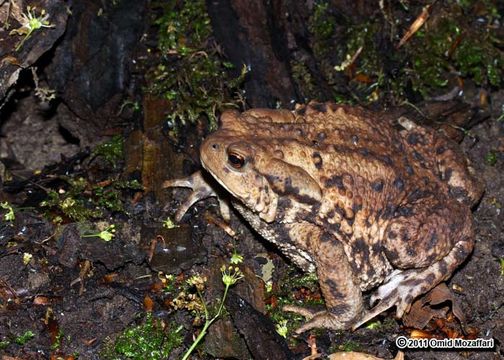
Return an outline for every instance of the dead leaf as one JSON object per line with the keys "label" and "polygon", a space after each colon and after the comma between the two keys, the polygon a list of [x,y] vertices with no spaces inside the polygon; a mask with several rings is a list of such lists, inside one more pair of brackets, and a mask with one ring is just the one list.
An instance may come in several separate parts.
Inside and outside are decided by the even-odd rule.
{"label": "dead leaf", "polygon": [[154,301],[147,295],[146,295],[143,302],[145,311],[150,312],[152,312],[154,305]]}
{"label": "dead leaf", "polygon": [[403,36],[397,46],[397,48],[399,48],[405,44],[423,25],[425,23],[429,16],[429,12],[432,6],[433,5],[428,5],[423,8],[422,12],[417,18],[411,25],[408,30]]}
{"label": "dead leaf", "polygon": [[338,352],[336,353],[330,354],[328,357],[329,360],[384,360],[383,358],[379,358],[371,355],[359,352]]}
{"label": "dead leaf", "polygon": [[48,297],[44,296],[36,296],[33,301],[33,304],[36,305],[49,305],[50,303],[50,301]]}
{"label": "dead leaf", "polygon": [[402,319],[405,326],[419,329],[423,329],[434,317],[445,318],[447,315],[450,308],[448,305],[441,307],[440,305],[450,301],[451,305],[451,309],[456,318],[460,321],[462,325],[465,323],[465,317],[454,296],[445,283],[441,283],[433,289],[412,304],[410,311],[402,317]]}

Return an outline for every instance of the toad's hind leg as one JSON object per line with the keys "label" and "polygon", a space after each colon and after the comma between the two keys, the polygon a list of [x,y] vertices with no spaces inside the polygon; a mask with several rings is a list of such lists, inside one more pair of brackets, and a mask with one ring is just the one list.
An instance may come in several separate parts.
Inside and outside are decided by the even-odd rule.
{"label": "toad's hind leg", "polygon": [[[429,291],[441,282],[448,279],[456,268],[466,259],[473,249],[474,239],[471,215],[469,210],[452,199],[445,199],[451,206],[442,208],[438,202],[444,199],[426,199],[420,200],[425,203],[417,209],[424,209],[410,218],[399,218],[387,228],[388,242],[384,251],[391,262],[398,269],[390,275],[371,297],[371,304],[380,299],[378,304],[367,313],[353,328],[356,328],[392,306],[396,305],[396,317],[400,318],[404,313],[409,311],[411,305],[415,298]],[[445,212],[452,212],[449,217]]]}
{"label": "toad's hind leg", "polygon": [[335,330],[349,329],[362,316],[364,308],[361,291],[357,283],[357,279],[353,276],[352,269],[341,243],[332,235],[311,224],[302,222],[297,224],[289,224],[289,234],[300,245],[308,249],[316,264],[320,287],[324,298],[327,310],[319,311],[318,312],[295,306],[284,306],[284,311],[295,312],[307,318],[307,322],[295,331],[299,334],[313,328],[323,328]]}

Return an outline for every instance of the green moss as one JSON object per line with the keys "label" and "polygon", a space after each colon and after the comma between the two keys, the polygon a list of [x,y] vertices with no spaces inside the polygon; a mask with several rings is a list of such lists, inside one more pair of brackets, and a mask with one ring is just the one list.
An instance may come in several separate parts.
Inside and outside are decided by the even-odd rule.
{"label": "green moss", "polygon": [[[313,35],[315,39],[315,43],[320,43],[329,40],[333,35],[335,30],[336,24],[335,18],[331,15],[329,5],[327,2],[319,2],[314,5],[312,16],[310,17],[308,27],[310,31]],[[317,48],[316,51],[322,51],[322,48]]]}
{"label": "green moss", "polygon": [[16,337],[14,340],[15,343],[21,346],[25,345],[26,343],[35,337],[35,334],[30,330],[27,331],[21,335]]}
{"label": "green moss", "polygon": [[468,27],[459,9],[455,8],[451,10],[455,15],[459,12],[459,16],[445,17],[439,20],[434,27],[424,31],[420,31],[417,35],[407,46],[408,50],[412,53],[413,63],[411,77],[414,89],[426,96],[437,89],[445,87],[449,82],[450,75],[455,72],[464,78],[470,78],[479,86],[487,84],[499,87],[503,73],[503,57],[492,42],[491,34],[484,31]]}
{"label": "green moss", "polygon": [[150,359],[154,360],[163,359],[167,359],[170,354],[174,349],[182,344],[181,328],[175,329],[169,328],[160,320],[154,319],[150,313],[147,313],[145,320],[142,324],[128,328],[121,333],[115,341],[111,341],[105,345],[100,357],[106,360],[120,360],[128,359],[137,360]]}
{"label": "green moss", "polygon": [[52,212],[56,212],[62,214],[75,221],[82,222],[91,219],[102,217],[105,210],[119,212],[124,212],[124,206],[122,196],[122,191],[134,191],[143,189],[141,185],[136,179],[131,181],[113,180],[103,183],[103,185],[93,185],[83,178],[60,178],[66,182],[68,186],[62,186],[58,191],[54,190],[49,190],[46,199],[39,204]]}
{"label": "green moss", "polygon": [[[401,36],[406,32],[414,18],[420,14],[422,7],[414,6],[406,8],[396,3],[388,12],[395,18],[387,20],[382,14],[354,23],[340,16],[336,18],[333,10],[326,0],[316,3],[308,26],[311,33],[311,46],[320,72],[333,91],[333,98],[346,101],[369,102],[386,99],[392,103],[403,103],[413,92],[425,98],[431,97],[450,90],[456,83],[457,77],[471,80],[478,86],[500,86],[504,75],[503,56],[499,48],[503,45],[494,26],[473,26],[477,21],[483,18],[489,24],[501,19],[494,1],[488,0],[466,2],[450,1],[436,7],[424,25],[399,49],[395,48]],[[312,80],[314,76],[307,69],[291,63],[299,87],[309,94],[318,95]],[[360,52],[353,62],[349,61],[356,55],[360,48]],[[404,19],[408,19],[406,23],[400,23]],[[346,81],[349,86],[342,86]]]}
{"label": "green moss", "polygon": [[119,135],[116,135],[109,140],[103,143],[96,146],[93,150],[91,156],[92,158],[97,157],[101,157],[115,168],[118,162],[123,159],[124,155],[123,137]]}
{"label": "green moss", "polygon": [[170,104],[170,111],[167,117],[172,136],[177,136],[179,126],[191,122],[196,122],[202,115],[208,119],[210,129],[215,129],[217,125],[217,111],[226,106],[236,106],[237,100],[235,95],[246,73],[245,67],[237,78],[231,77],[228,72],[234,66],[225,60],[212,38],[212,30],[209,17],[203,0],[188,1],[167,1],[161,5],[163,14],[155,23],[159,26],[158,48],[162,55],[159,63],[155,70],[149,75],[149,91],[168,100]]}
{"label": "green moss", "polygon": [[495,166],[497,162],[497,154],[494,150],[490,151],[485,155],[485,161],[487,165],[491,166]]}
{"label": "green moss", "polygon": [[18,336],[12,337],[9,339],[0,341],[0,350],[7,348],[10,345],[14,343],[20,346],[22,346],[35,337],[34,331],[28,330],[22,334]]}

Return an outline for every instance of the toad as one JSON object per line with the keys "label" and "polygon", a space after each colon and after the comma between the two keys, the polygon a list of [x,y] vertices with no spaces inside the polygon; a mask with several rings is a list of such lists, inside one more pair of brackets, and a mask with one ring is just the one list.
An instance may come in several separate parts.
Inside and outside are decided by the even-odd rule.
{"label": "toad", "polygon": [[[206,139],[199,150],[204,169],[231,195],[232,205],[254,229],[302,269],[316,272],[326,307],[324,311],[315,311],[295,306],[286,306],[284,310],[297,312],[306,317],[307,322],[296,331],[300,333],[313,328],[354,329],[395,305],[398,319],[408,311],[413,301],[447,279],[473,250],[474,238],[471,208],[480,198],[483,188],[474,177],[467,160],[455,144],[438,132],[401,117],[395,125],[364,109],[331,103],[312,103],[296,107],[296,111],[253,109],[243,112],[229,111],[222,114],[220,128]],[[189,199],[179,208],[175,219],[179,221],[190,206],[200,199],[217,195],[199,172],[185,179],[165,181],[164,187],[190,187],[193,191]],[[378,303],[368,311],[364,305],[363,293],[374,289],[370,304]]]}

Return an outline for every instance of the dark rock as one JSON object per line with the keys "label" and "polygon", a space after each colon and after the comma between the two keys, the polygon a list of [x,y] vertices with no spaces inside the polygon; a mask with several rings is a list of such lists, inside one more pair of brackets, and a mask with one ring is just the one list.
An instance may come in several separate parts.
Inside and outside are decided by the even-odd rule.
{"label": "dark rock", "polygon": [[[147,245],[153,240],[157,240],[157,244],[152,258],[150,264],[155,271],[161,271],[165,273],[176,273],[191,268],[194,264],[203,263],[206,259],[206,249],[199,243],[192,239],[190,227],[183,225],[174,229],[155,228],[144,226],[142,229],[142,242]],[[164,242],[160,239],[164,239]]]}
{"label": "dark rock", "polygon": [[80,251],[81,239],[79,231],[77,228],[76,224],[68,224],[64,229],[62,233],[61,237],[59,241],[59,255],[58,260],[61,265],[68,268],[74,268],[77,264],[78,260],[78,255]]}
{"label": "dark rock", "polygon": [[229,312],[238,331],[245,341],[250,352],[255,360],[273,360],[292,359],[293,356],[287,345],[286,341],[276,332],[275,327],[269,318],[255,309],[247,302],[241,298],[232,291],[229,291],[226,303],[226,308]]}

